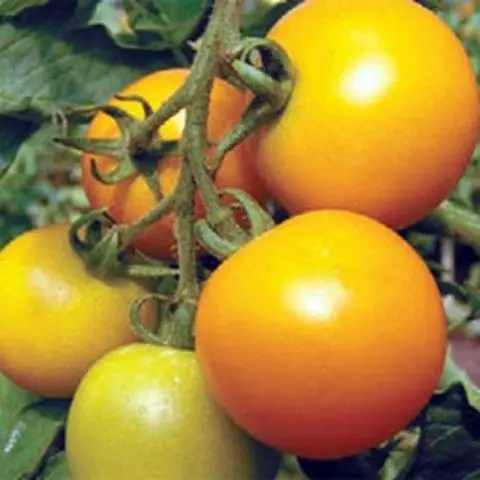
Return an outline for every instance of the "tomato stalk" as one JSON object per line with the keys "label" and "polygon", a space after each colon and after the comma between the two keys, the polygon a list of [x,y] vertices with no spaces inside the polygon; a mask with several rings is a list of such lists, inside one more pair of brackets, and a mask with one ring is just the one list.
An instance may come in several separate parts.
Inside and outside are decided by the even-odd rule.
{"label": "tomato stalk", "polygon": [[[215,0],[212,14],[185,83],[154,111],[142,97],[127,99],[141,103],[145,119],[140,121],[117,107],[103,105],[98,108],[116,121],[121,134],[120,139],[59,138],[58,143],[78,150],[112,157],[118,160],[117,168],[113,172],[101,173],[96,165],[92,163],[92,174],[102,183],[113,185],[140,173],[157,200],[157,205],[140,219],[127,225],[117,225],[110,221],[105,211],[95,211],[82,218],[72,227],[71,244],[92,269],[100,275],[128,275],[178,278],[176,293],[171,297],[154,295],[140,299],[132,308],[132,323],[143,338],[154,343],[166,343],[183,348],[193,348],[193,322],[199,290],[196,253],[197,241],[209,252],[221,259],[230,255],[251,239],[261,234],[273,225],[273,221],[254,199],[241,190],[217,191],[215,184],[215,175],[225,155],[262,124],[273,119],[287,103],[293,86],[294,73],[287,56],[279,46],[263,39],[241,39],[240,28],[242,0]],[[215,145],[213,155],[207,159],[207,149],[212,146],[207,136],[207,121],[214,78],[221,74],[235,84],[253,91],[252,100],[240,122]],[[175,235],[177,242],[178,270],[159,262],[150,263],[144,258],[132,265],[130,245],[131,241],[171,211],[175,213]],[[172,194],[164,196],[159,187],[157,164],[166,155],[181,155],[182,159],[180,178]],[[152,332],[148,333],[138,322],[139,312],[144,302],[154,300],[163,304],[162,313],[174,322],[163,322],[158,336]],[[176,141],[164,141],[158,134],[159,127],[181,110],[186,112],[186,123],[181,138]],[[235,200],[249,220],[249,227],[245,228],[237,223],[232,206],[224,201],[225,195]],[[194,211],[196,190],[201,194],[206,216],[205,220],[197,220]],[[84,245],[79,241],[78,230],[87,226],[87,232],[97,231],[96,235],[87,234],[91,241]],[[108,225],[107,233],[99,234],[98,224]]]}
{"label": "tomato stalk", "polygon": [[183,184],[182,194],[178,196],[176,207],[175,235],[177,240],[180,275],[176,295],[179,306],[172,328],[171,344],[188,348],[193,348],[194,343],[193,332],[193,323],[199,290],[196,272],[196,253],[194,227],[195,215],[194,211],[195,191],[195,185],[188,155],[186,155],[181,168],[180,184]]}
{"label": "tomato stalk", "polygon": [[[178,269],[171,267],[160,262],[142,255],[138,252],[128,251],[124,252],[122,245],[121,228],[113,223],[105,213],[105,209],[95,209],[83,215],[73,222],[69,230],[69,242],[74,252],[82,258],[86,266],[99,277],[126,276],[145,279],[160,278],[179,275]],[[108,229],[108,235],[104,234],[104,229]]]}
{"label": "tomato stalk", "polygon": [[437,233],[457,238],[477,249],[480,249],[480,215],[473,212],[456,204],[450,200],[445,200],[424,220],[416,226],[417,229],[428,233]]}

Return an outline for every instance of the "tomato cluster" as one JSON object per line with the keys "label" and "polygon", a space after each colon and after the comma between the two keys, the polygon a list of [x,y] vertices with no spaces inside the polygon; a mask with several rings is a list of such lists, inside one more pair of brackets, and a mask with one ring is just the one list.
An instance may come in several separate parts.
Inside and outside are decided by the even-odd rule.
{"label": "tomato cluster", "polygon": [[[144,344],[134,334],[129,321],[130,302],[148,291],[149,285],[126,279],[98,278],[69,247],[66,225],[41,228],[18,237],[0,253],[0,273],[9,280],[0,284],[3,309],[0,321],[0,369],[21,387],[47,397],[74,397],[67,425],[66,446],[72,480],[162,478],[234,479],[273,478],[278,465],[276,450],[312,459],[338,459],[377,446],[408,425],[427,404],[442,372],[447,342],[445,314],[436,281],[417,252],[395,231],[419,221],[449,195],[468,165],[478,137],[480,112],[477,85],[467,55],[453,33],[432,13],[410,0],[350,0],[308,0],[288,12],[275,24],[267,37],[285,49],[295,71],[294,89],[284,110],[227,154],[216,176],[216,186],[243,189],[263,206],[269,199],[284,207],[291,217],[248,243],[217,267],[202,287],[195,316],[195,352]],[[111,218],[122,225],[136,221],[156,205],[156,197],[143,176],[135,174],[108,186],[97,177],[115,170],[118,160],[104,155],[82,154],[83,187],[92,207],[107,207]],[[139,101],[123,98],[139,94],[155,110],[183,85],[189,73],[187,68],[157,71],[128,86],[110,104],[141,120],[145,114]],[[218,77],[214,80],[206,134],[212,146],[241,119],[247,95]],[[132,241],[135,248],[149,256],[176,262],[175,213],[169,213]],[[172,195],[179,178],[181,159],[174,152],[158,160],[159,187],[164,196]],[[91,139],[120,137],[119,124],[103,111],[92,120],[86,136]],[[181,110],[158,129],[162,140],[179,140],[185,126],[185,111]],[[146,308],[142,324],[153,326],[157,312]],[[194,207],[198,219],[206,214],[199,194]],[[441,53],[432,55],[431,44]],[[51,253],[41,254],[46,245]]]}
{"label": "tomato cluster", "polygon": [[[108,172],[115,168],[116,160],[109,157],[85,153],[81,160],[84,189],[92,207],[110,207],[109,213],[118,223],[128,223],[139,219],[155,206],[156,200],[153,193],[142,176],[135,175],[113,185],[106,185],[94,177],[92,170],[92,161],[100,173]],[[266,192],[248,160],[252,146],[252,140],[247,140],[226,155],[216,176],[216,184],[219,189],[233,187],[241,189],[263,203],[266,197]],[[215,143],[241,118],[245,95],[221,79],[216,79],[211,93],[208,123],[208,134],[210,142]],[[141,95],[155,110],[183,85],[189,73],[188,69],[172,69],[155,72],[142,78],[126,88],[121,92],[122,96]],[[133,240],[133,245],[149,255],[163,259],[175,258],[176,241],[173,233],[174,213],[167,215]],[[170,195],[174,190],[180,174],[180,157],[172,155],[163,157],[158,164],[159,184],[162,195]],[[119,125],[108,115],[101,113],[94,118],[88,129],[87,136],[93,138],[119,137]],[[179,140],[185,124],[185,112],[183,109],[161,126],[158,132],[163,141]],[[140,119],[145,116],[141,106],[137,101],[112,99],[110,104],[121,108],[131,115]],[[200,195],[197,195],[196,212],[198,217],[203,217],[204,211]]]}

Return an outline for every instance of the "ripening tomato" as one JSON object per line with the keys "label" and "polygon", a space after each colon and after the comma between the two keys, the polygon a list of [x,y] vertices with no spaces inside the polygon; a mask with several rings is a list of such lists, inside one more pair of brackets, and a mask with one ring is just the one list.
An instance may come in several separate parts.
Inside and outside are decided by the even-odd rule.
{"label": "ripening tomato", "polygon": [[393,231],[369,217],[347,211],[326,210],[305,213],[291,218],[249,243],[225,261],[208,279],[200,296],[196,320],[196,341],[197,355],[212,394],[237,423],[257,439],[279,450],[309,458],[330,459],[353,455],[383,442],[408,424],[428,401],[435,388],[442,370],[446,348],[446,325],[442,301],[434,279],[422,260],[409,244]]}
{"label": "ripening tomato", "polygon": [[207,390],[194,353],[145,344],[122,347],[109,353],[95,364],[84,378],[74,397],[66,426],[66,452],[72,480],[122,480],[145,479],[178,480],[182,479],[209,480],[243,480],[274,478],[279,462],[278,454],[255,443],[227,417],[212,399]]}
{"label": "ripening tomato", "polygon": [[394,228],[403,228],[419,220],[437,206],[452,190],[468,165],[478,137],[480,112],[476,80],[468,58],[460,42],[444,23],[431,12],[414,1],[355,0],[340,2],[336,0],[309,0],[292,9],[273,26],[268,36],[286,50],[296,72],[296,81],[290,101],[282,114],[258,135],[258,170],[269,191],[291,214],[325,208],[339,208],[366,214]]}
{"label": "ripening tomato", "polygon": [[[81,159],[84,189],[92,207],[110,206],[110,214],[117,222],[126,223],[137,220],[157,204],[154,196],[141,175],[136,175],[115,185],[105,185],[94,178],[91,172],[91,160],[95,161],[101,172],[107,172],[115,168],[117,161],[113,158],[85,153]],[[259,201],[263,202],[266,195],[263,190],[263,185],[257,178],[252,165],[251,153],[252,141],[247,139],[225,156],[222,166],[217,174],[216,183],[218,188],[234,187],[243,189]],[[218,141],[241,117],[245,104],[245,95],[221,79],[215,79],[212,91],[208,122],[208,135],[211,142]],[[126,87],[120,94],[125,96],[140,95],[155,109],[168,99],[185,81],[189,73],[188,69],[173,69],[154,72]],[[173,233],[174,213],[164,217],[133,241],[134,245],[146,254],[164,259],[170,259],[175,256],[175,239]],[[161,159],[158,165],[159,181],[163,194],[168,195],[173,192],[178,180],[181,162],[180,157],[168,156]],[[87,138],[111,138],[119,136],[119,128],[110,116],[99,112],[88,127]],[[158,130],[163,140],[178,140],[183,132],[185,121],[185,110],[181,110]],[[113,99],[109,103],[121,108],[138,118],[143,118],[143,112],[138,102]],[[197,216],[204,214],[199,196],[197,202]]]}
{"label": "ripening tomato", "polygon": [[[82,377],[95,360],[115,347],[137,341],[129,320],[129,306],[134,299],[146,293],[146,289],[141,285],[125,279],[101,280],[89,272],[70,247],[68,240],[68,225],[61,224],[28,231],[16,238],[0,252],[0,296],[2,307],[0,319],[0,370],[14,382],[28,391],[47,397],[67,397],[71,396]],[[146,309],[144,322],[153,322],[152,311]]]}

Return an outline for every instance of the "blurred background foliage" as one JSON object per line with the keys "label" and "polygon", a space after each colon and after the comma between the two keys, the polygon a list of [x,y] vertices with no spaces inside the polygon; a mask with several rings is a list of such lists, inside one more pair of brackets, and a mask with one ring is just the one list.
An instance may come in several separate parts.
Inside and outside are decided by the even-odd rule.
{"label": "blurred background foliage", "polygon": [[[56,146],[51,140],[66,129],[82,131],[86,126],[80,121],[63,122],[65,115],[75,120],[75,111],[83,107],[103,102],[128,83],[153,70],[190,63],[193,55],[191,43],[200,38],[211,10],[211,0],[0,0],[0,174],[0,248],[17,235],[31,227],[71,220],[88,207],[80,186],[78,156]],[[31,478],[65,480],[67,475],[62,451],[61,432],[67,406],[61,402],[46,402],[26,394],[0,376],[0,480]],[[437,235],[406,232],[409,239],[427,259],[447,269],[447,280],[473,279],[480,285],[478,252],[467,244]],[[477,2],[470,0],[430,0],[421,2],[436,12],[453,28],[468,50],[477,75],[480,80],[480,11]],[[264,35],[277,18],[302,0],[244,0],[242,30],[247,35]],[[478,148],[469,170],[452,195],[452,199],[474,212],[480,212],[480,148]],[[459,402],[463,406],[455,408],[456,414],[468,416],[473,407],[480,411],[479,393],[466,388],[464,392],[443,397],[429,411],[432,418]],[[465,446],[468,457],[455,457],[453,461],[478,472],[480,467],[480,435],[457,429],[453,441]],[[422,472],[428,471],[430,476],[421,474],[417,478],[447,478],[441,474],[449,457],[443,452],[441,459],[431,455]],[[393,456],[383,466],[382,478],[393,478],[405,465],[405,455]],[[279,479],[302,479],[295,460],[287,457]],[[471,314],[472,307],[453,300],[447,306],[451,317],[461,319]],[[451,433],[451,414],[444,423],[435,423],[437,430]],[[461,373],[452,368],[452,381],[465,381]],[[463,471],[448,478],[466,478]],[[419,33],[418,42],[429,42]],[[479,331],[471,329],[470,335]]]}

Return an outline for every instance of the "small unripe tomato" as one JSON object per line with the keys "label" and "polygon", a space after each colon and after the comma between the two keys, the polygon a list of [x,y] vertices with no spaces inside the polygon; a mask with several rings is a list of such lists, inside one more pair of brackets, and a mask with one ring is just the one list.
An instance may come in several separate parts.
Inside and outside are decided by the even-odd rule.
{"label": "small unripe tomato", "polygon": [[279,462],[278,454],[254,442],[227,417],[210,396],[193,352],[144,344],[137,344],[112,351],[95,364],[84,378],[73,400],[66,427],[66,452],[72,480],[119,480],[148,479],[175,480],[195,478],[195,480],[245,480],[274,478]]}

